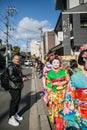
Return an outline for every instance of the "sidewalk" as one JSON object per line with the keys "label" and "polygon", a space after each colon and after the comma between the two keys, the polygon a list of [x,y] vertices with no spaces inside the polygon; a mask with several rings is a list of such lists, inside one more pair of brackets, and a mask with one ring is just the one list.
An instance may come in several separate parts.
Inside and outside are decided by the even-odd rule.
{"label": "sidewalk", "polygon": [[29,126],[29,130],[51,130],[51,127],[47,117],[47,109],[46,105],[43,100],[42,97],[41,89],[42,85],[42,79],[34,78],[36,79],[32,79],[32,85],[31,89],[32,95],[34,95],[32,99],[31,100],[31,105],[34,101],[34,105],[31,107],[30,112]]}

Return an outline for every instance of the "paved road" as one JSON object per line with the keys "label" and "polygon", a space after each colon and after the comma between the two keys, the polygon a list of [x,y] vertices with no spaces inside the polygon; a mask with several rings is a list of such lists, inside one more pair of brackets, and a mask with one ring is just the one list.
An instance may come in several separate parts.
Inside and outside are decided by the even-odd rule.
{"label": "paved road", "polygon": [[[43,84],[42,83],[42,79],[38,79],[35,75],[34,69],[28,68],[24,68],[23,70],[24,74],[26,74],[28,76],[29,80],[25,82],[24,88],[23,88],[22,92],[22,96],[19,110],[21,115],[25,118],[24,119],[20,124],[18,127],[15,127],[8,125],[8,121],[9,105],[10,97],[9,92],[1,91],[0,92],[0,130],[55,130],[55,129],[54,125],[50,124],[49,123],[47,115],[49,114],[47,114],[48,112],[47,107],[43,100],[42,93],[41,94]],[[31,79],[32,77],[32,81]]]}
{"label": "paved road", "polygon": [[[9,92],[1,91],[0,89],[0,130],[29,130],[29,114],[30,110],[29,112],[30,108],[30,98],[31,92],[30,94],[31,86],[31,80],[29,80],[25,82],[25,85],[22,91],[22,96],[20,105],[19,109],[20,113],[20,115],[21,113],[24,118],[24,120],[20,122],[22,124],[17,127],[13,127],[9,125],[8,124],[9,107],[10,97]],[[31,74],[32,70],[29,68],[25,68],[27,69],[23,69],[23,73],[25,74],[30,78],[31,78]]]}

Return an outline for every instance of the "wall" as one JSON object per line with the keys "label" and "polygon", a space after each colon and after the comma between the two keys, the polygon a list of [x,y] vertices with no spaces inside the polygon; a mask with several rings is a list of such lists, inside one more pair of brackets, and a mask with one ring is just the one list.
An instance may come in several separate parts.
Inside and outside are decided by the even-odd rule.
{"label": "wall", "polygon": [[[74,45],[80,45],[84,43],[87,43],[87,28],[80,28],[80,14],[73,14],[73,29],[74,41]],[[78,24],[77,25],[77,23],[78,23]]]}
{"label": "wall", "polygon": [[68,0],[67,5],[68,3],[69,8],[68,6],[68,9],[75,7],[79,5],[79,0]]}
{"label": "wall", "polygon": [[49,50],[55,46],[55,35],[54,31],[48,31],[50,32],[46,32],[45,35],[45,44],[46,52],[47,54]]}
{"label": "wall", "polygon": [[69,15],[68,14],[64,14],[63,16],[62,14],[62,26],[63,34],[63,38],[64,42],[63,40],[64,50],[64,55],[71,55],[71,51],[70,38],[70,28],[69,19]]}

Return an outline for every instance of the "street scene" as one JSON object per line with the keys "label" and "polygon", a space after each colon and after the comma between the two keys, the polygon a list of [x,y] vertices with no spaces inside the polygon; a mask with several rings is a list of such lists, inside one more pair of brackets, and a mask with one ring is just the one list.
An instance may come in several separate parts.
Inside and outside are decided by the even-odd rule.
{"label": "street scene", "polygon": [[[20,130],[22,129],[24,130],[24,129],[28,130],[29,128],[29,112],[31,105],[30,107],[30,102],[31,88],[31,80],[29,80],[25,82],[25,88],[23,88],[22,97],[20,108],[20,113],[23,115],[24,119],[21,124],[18,128],[15,129],[19,130],[18,129]],[[1,101],[0,110],[0,129],[2,130],[7,130],[5,129],[11,130],[16,128],[14,128],[10,126],[9,126],[7,122],[8,122],[9,105],[10,101],[10,96],[8,92],[1,89],[1,85],[0,88],[0,103]],[[30,73],[31,75],[32,71],[30,70],[26,69],[24,70],[27,75],[28,72],[28,74]],[[30,76],[29,76],[30,78],[32,77]]]}
{"label": "street scene", "polygon": [[16,1],[8,0],[0,0],[0,103],[0,130],[15,130],[13,129],[22,130],[83,130],[87,130],[87,0],[47,0],[41,1],[29,0],[31,1],[26,0],[22,1],[14,0]]}
{"label": "street scene", "polygon": [[[48,121],[47,117],[46,113],[47,115],[47,109],[43,101],[42,96],[41,89],[42,85],[42,81],[41,80],[36,78],[35,73],[35,71],[31,68],[23,68],[23,70],[24,74],[28,76],[29,79],[25,82],[24,87],[22,91],[22,97],[21,99],[19,112],[23,117],[24,118],[23,121],[21,121],[19,126],[17,128],[9,125],[7,122],[8,122],[8,120],[9,114],[8,116],[9,110],[10,96],[8,92],[8,91],[3,90],[0,84],[0,103],[1,101],[0,110],[0,130],[7,130],[5,129],[12,130],[16,129],[19,130],[39,130],[43,129],[44,130],[44,128],[48,130],[52,129],[51,128]],[[40,121],[39,116],[43,116],[41,117],[44,122],[45,123],[41,125]],[[47,126],[42,126],[45,125]]]}

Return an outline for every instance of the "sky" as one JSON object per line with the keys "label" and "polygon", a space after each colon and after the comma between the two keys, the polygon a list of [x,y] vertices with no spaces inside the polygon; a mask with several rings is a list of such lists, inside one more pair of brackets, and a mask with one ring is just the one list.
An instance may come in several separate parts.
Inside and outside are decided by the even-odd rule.
{"label": "sky", "polygon": [[5,35],[6,29],[6,13],[7,11],[10,7],[15,8],[14,13],[13,11],[11,16],[11,13],[8,18],[9,18],[9,43],[13,45],[13,46],[18,45],[18,46],[22,46],[22,48],[32,40],[40,40],[40,32],[39,28],[42,28],[43,32],[54,30],[55,27],[60,13],[61,12],[55,9],[56,4],[55,0],[0,0],[0,37],[3,41],[3,44],[6,44],[6,33]]}

